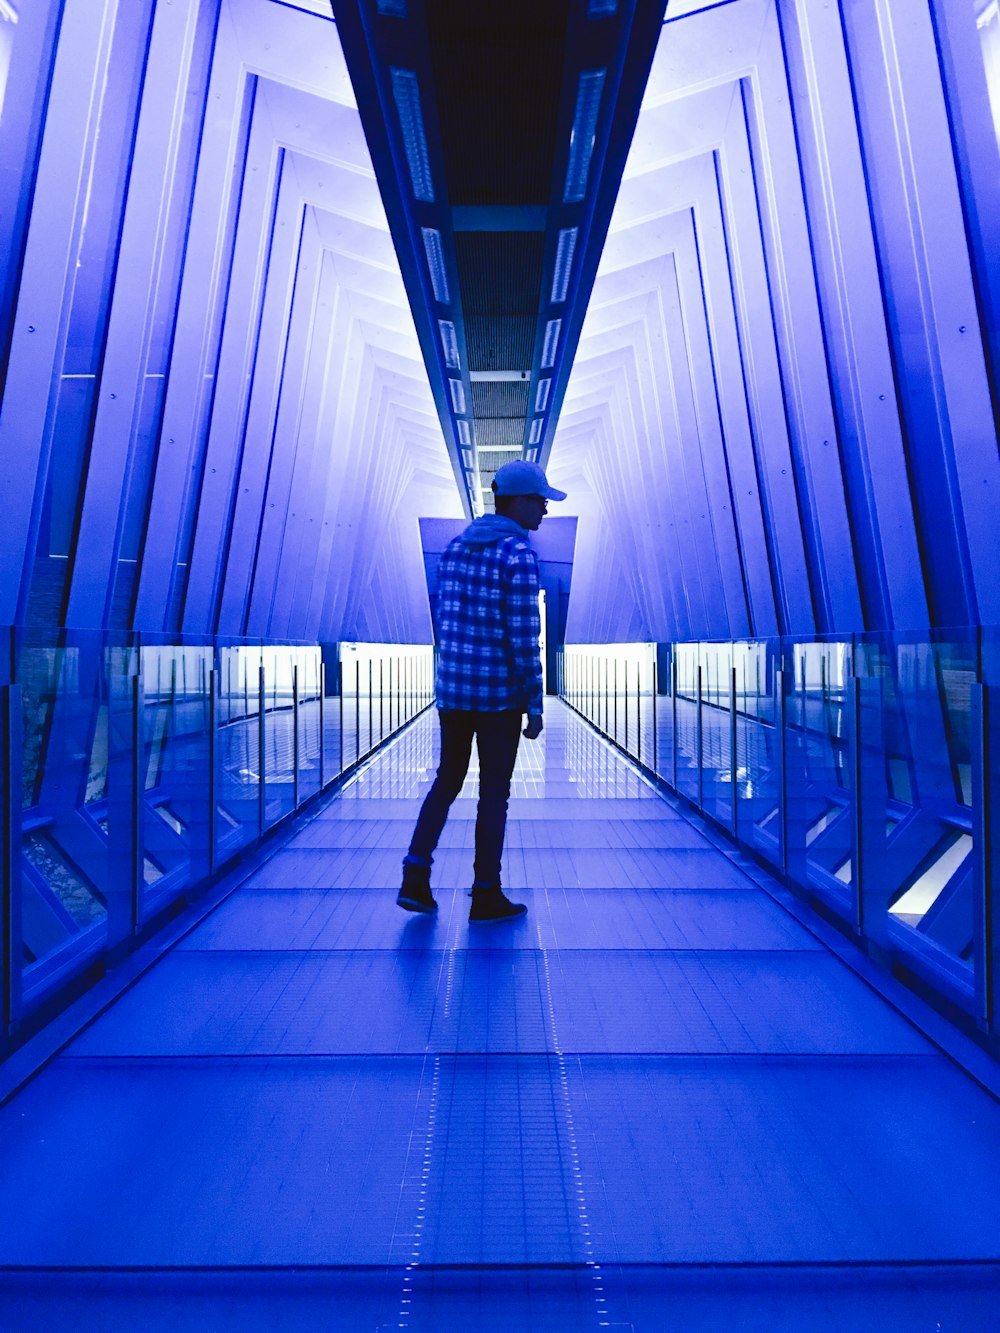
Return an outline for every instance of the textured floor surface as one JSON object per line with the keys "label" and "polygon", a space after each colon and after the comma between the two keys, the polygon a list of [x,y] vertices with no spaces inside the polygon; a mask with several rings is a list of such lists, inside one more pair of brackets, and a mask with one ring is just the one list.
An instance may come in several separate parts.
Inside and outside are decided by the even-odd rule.
{"label": "textured floor surface", "polygon": [[468,926],[475,773],[455,806],[435,863],[436,919],[411,916],[394,906],[400,862],[434,763],[434,717],[423,718],[312,818],[253,876],[0,1111],[0,1328],[467,1329],[841,1329],[962,1331],[994,1328],[1000,1281],[1000,1107],[561,705],[550,703],[542,741],[522,744],[511,807],[504,883],[530,906],[527,919],[503,926]]}

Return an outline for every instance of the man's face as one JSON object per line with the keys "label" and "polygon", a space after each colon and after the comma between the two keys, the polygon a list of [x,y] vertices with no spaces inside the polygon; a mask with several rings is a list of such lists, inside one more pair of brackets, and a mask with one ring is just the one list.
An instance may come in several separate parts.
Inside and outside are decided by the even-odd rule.
{"label": "man's face", "polygon": [[547,501],[544,497],[536,495],[513,496],[509,511],[510,516],[521,526],[530,531],[537,530],[543,518],[547,512]]}

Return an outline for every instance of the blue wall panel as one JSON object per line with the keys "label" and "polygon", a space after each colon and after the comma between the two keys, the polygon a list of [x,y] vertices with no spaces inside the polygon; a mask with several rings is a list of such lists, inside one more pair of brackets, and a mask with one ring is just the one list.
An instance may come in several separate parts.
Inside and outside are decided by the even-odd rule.
{"label": "blue wall panel", "polygon": [[[32,17],[14,36],[0,13],[0,36],[5,98],[0,169],[18,204],[0,217],[9,252],[3,329],[13,329],[0,416],[0,481],[6,520],[0,555],[1,621],[176,632],[345,637],[427,639],[429,626],[416,519],[419,512],[460,513],[461,509],[337,34],[327,5],[276,5],[266,0],[82,0]],[[413,579],[394,572],[411,563]]]}
{"label": "blue wall panel", "polygon": [[[579,642],[622,637],[637,615],[655,639],[819,632],[997,621],[999,532],[993,513],[998,476],[995,387],[997,156],[984,79],[985,6],[965,5],[913,0],[847,0],[837,7],[806,0],[733,0],[730,4],[669,6],[550,461],[582,517],[569,634]],[[662,534],[658,556],[629,547],[645,563],[638,585],[611,562],[590,557],[609,525]],[[671,290],[657,257],[677,273],[682,319],[674,318]],[[653,428],[637,406],[657,396],[663,411]],[[711,527],[702,520],[697,459],[706,479]],[[686,378],[700,411],[692,418],[677,387]],[[666,579],[672,590],[668,617],[657,591]],[[684,295],[695,254],[698,294]],[[1000,106],[1000,69],[993,69],[994,97]],[[633,478],[629,499],[618,477]]]}

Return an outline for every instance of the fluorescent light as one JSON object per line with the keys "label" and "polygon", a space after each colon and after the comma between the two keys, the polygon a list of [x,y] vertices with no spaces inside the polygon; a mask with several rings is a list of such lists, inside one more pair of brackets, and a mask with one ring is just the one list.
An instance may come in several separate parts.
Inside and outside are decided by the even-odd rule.
{"label": "fluorescent light", "polygon": [[466,409],[466,404],[464,386],[461,380],[451,379],[449,382],[453,408],[456,414],[463,414]]}
{"label": "fluorescent light", "polygon": [[547,321],[541,360],[541,367],[547,369],[554,365],[556,351],[561,331],[562,319],[556,319]]}
{"label": "fluorescent light", "polygon": [[[618,5],[617,0],[589,0],[588,11],[588,18],[606,17],[614,15],[617,11]],[[382,0],[379,1],[381,6]]]}
{"label": "fluorescent light", "polygon": [[591,158],[595,140],[596,127],[606,72],[604,69],[582,73],[579,79],[563,199],[565,203],[581,201],[585,196]]}
{"label": "fluorescent light", "polygon": [[551,294],[552,304],[562,304],[566,299],[568,287],[578,235],[578,227],[573,227],[560,230],[558,239]]}
{"label": "fluorescent light", "polygon": [[434,194],[428,149],[421,108],[418,80],[414,72],[393,67],[389,71],[402,133],[404,148],[408,162],[414,196],[418,200],[425,202],[434,202]]}
{"label": "fluorescent light", "polygon": [[551,381],[548,377],[539,380],[536,391],[536,399],[535,408],[536,412],[541,412],[545,410],[548,402],[551,385]]}
{"label": "fluorescent light", "polygon": [[469,454],[469,460],[471,463],[471,455],[468,447],[471,446],[471,426],[467,419],[462,418],[457,421],[459,438],[464,452]]}
{"label": "fluorescent light", "polygon": [[449,304],[450,296],[445,266],[440,232],[435,228],[421,227],[422,236],[435,299],[442,304]]}
{"label": "fluorescent light", "polygon": [[532,422],[529,434],[529,443],[533,445],[537,445],[541,437],[543,425],[543,418],[535,418]]}
{"label": "fluorescent light", "polygon": [[439,328],[446,364],[451,369],[460,369],[460,360],[455,327],[453,321],[439,320]]}

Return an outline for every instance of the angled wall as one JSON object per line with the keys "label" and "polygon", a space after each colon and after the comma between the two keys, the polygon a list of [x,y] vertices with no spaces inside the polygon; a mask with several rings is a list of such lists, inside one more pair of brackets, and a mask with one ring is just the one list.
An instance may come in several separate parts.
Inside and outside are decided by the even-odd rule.
{"label": "angled wall", "polygon": [[989,93],[1000,108],[995,5],[947,0],[732,0],[722,6],[671,0],[550,460],[554,482],[568,490],[581,518],[568,635],[577,642],[823,633],[997,622],[1000,617],[996,368],[1000,166]]}
{"label": "angled wall", "polygon": [[325,0],[50,0],[0,24],[8,67],[2,107],[3,399],[0,409],[0,487],[5,522],[0,543],[0,622],[299,638],[428,641],[430,633],[417,515],[462,513],[330,8]]}

